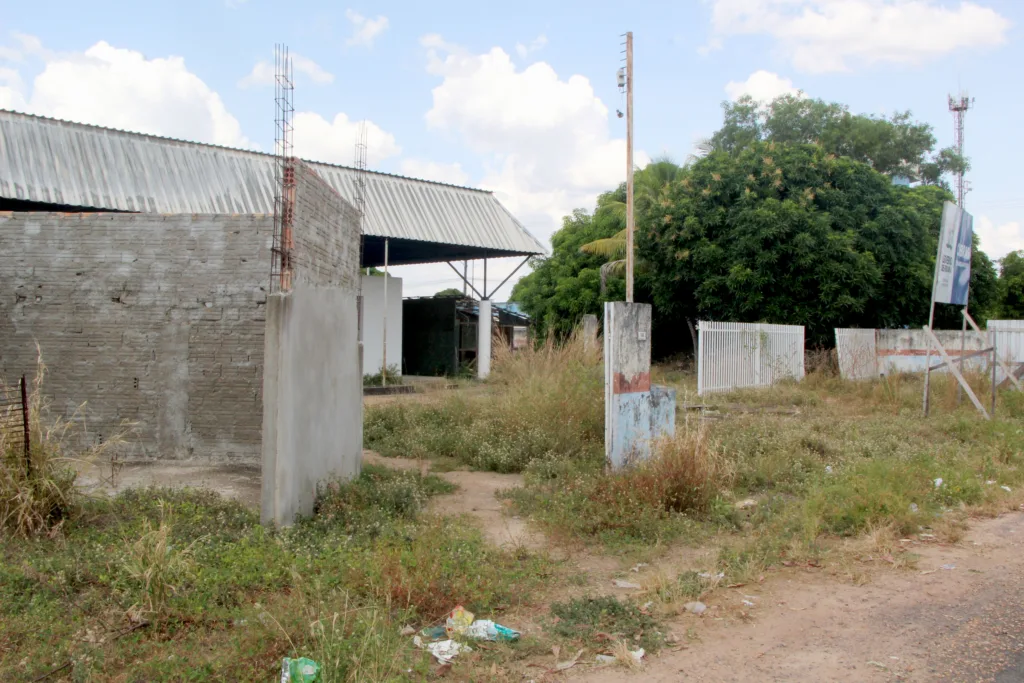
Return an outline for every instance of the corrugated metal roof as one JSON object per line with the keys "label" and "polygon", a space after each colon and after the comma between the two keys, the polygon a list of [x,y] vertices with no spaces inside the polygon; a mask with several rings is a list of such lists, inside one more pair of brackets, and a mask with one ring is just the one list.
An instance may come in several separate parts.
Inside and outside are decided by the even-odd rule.
{"label": "corrugated metal roof", "polygon": [[[140,134],[0,110],[0,197],[91,208],[160,213],[273,213],[275,157],[267,154]],[[365,172],[366,210],[364,229],[366,235],[470,246],[521,255],[545,253],[543,247],[490,192],[376,172]],[[355,202],[357,169],[307,161],[344,199]]]}

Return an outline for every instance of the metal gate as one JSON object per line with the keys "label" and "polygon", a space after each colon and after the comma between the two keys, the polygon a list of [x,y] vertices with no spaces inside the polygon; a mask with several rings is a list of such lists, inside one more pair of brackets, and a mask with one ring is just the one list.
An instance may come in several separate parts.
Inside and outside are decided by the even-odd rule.
{"label": "metal gate", "polygon": [[835,328],[837,354],[841,376],[845,379],[869,379],[878,377],[879,371],[876,329],[863,329]]}
{"label": "metal gate", "polygon": [[698,395],[747,387],[768,386],[784,378],[800,379],[804,378],[804,326],[779,325],[756,323],[729,323],[700,321],[698,331]]}

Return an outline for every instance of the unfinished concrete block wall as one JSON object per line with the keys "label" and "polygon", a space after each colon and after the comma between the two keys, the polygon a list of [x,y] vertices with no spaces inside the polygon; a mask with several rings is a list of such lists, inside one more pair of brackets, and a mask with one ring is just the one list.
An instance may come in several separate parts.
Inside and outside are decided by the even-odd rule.
{"label": "unfinished concrete block wall", "polygon": [[257,463],[260,456],[262,406],[261,397],[266,299],[273,220],[268,216],[231,216],[75,213],[0,213],[0,349],[0,375],[10,381],[23,373],[36,374],[37,343],[47,369],[44,390],[52,411],[67,418],[85,419],[92,439],[103,439],[116,432],[124,421],[138,423],[130,455],[137,457],[193,458]]}
{"label": "unfinished concrete block wall", "polygon": [[317,484],[330,477],[348,478],[360,472],[362,439],[362,380],[359,361],[357,304],[360,252],[359,220],[355,210],[308,168],[299,163],[296,172],[296,191],[293,233],[295,237],[293,286],[290,292],[269,296],[265,345],[262,504],[261,519],[266,523],[291,524],[298,515],[312,514]]}

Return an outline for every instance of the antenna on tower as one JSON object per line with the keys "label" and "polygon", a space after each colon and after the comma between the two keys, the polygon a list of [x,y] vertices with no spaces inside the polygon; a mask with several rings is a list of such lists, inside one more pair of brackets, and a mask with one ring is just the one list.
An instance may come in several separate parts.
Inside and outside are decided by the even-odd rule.
{"label": "antenna on tower", "polygon": [[275,173],[274,226],[272,242],[272,266],[270,292],[290,291],[293,267],[292,256],[294,245],[293,224],[295,189],[295,168],[293,152],[293,119],[294,107],[293,98],[294,88],[292,62],[288,47],[282,44],[276,44],[275,49]]}
{"label": "antenna on tower", "polygon": [[[953,116],[954,122],[954,146],[960,159],[964,160],[964,140],[965,118],[966,112],[974,105],[974,98],[969,97],[962,91],[956,99],[951,94],[948,98],[949,109]],[[965,197],[970,188],[964,177],[964,171],[962,166],[955,177],[957,196],[957,205],[963,210]]]}

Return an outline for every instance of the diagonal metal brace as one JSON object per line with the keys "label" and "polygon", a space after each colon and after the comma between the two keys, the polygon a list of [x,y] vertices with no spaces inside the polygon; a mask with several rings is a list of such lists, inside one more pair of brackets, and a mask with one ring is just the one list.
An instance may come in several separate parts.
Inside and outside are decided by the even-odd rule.
{"label": "diagonal metal brace", "polygon": [[977,409],[987,419],[991,420],[991,417],[979,400],[955,364],[950,358],[946,352],[942,344],[927,325],[921,328],[926,332],[930,343],[934,343],[940,355],[945,363],[950,369]]}
{"label": "diagonal metal brace", "polygon": [[[1013,372],[1009,368],[1003,360],[1001,360],[996,354],[996,361],[1010,380],[1016,387],[1018,391],[1024,391],[1024,388]],[[975,331],[981,334],[981,331],[976,323],[965,308],[962,312],[965,319]]]}

